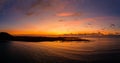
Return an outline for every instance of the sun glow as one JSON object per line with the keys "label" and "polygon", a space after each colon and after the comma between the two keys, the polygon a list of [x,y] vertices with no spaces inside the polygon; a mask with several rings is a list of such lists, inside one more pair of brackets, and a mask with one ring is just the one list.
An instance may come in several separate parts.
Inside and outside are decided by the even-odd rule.
{"label": "sun glow", "polygon": [[53,30],[47,33],[50,33],[48,34],[55,35],[59,35],[66,34],[70,34],[71,32],[70,31],[62,30]]}
{"label": "sun glow", "polygon": [[71,32],[63,31],[56,31],[54,32],[52,33],[56,35],[68,34]]}

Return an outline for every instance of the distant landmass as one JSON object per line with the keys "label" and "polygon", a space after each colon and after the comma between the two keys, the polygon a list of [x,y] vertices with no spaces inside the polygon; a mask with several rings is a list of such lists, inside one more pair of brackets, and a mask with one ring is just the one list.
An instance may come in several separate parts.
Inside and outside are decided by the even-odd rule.
{"label": "distant landmass", "polygon": [[14,36],[6,32],[0,32],[0,40],[9,41],[21,41],[34,42],[48,41],[90,41],[86,39],[82,39],[78,37],[47,37],[41,36],[37,37],[27,36]]}

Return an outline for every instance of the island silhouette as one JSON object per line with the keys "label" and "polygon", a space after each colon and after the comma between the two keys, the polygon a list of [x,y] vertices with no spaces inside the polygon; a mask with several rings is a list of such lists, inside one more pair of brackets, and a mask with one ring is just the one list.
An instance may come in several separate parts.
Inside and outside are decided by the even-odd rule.
{"label": "island silhouette", "polygon": [[41,36],[37,37],[29,36],[14,36],[6,32],[0,32],[0,40],[5,41],[21,41],[32,42],[36,42],[49,41],[90,41],[86,39],[82,39],[78,37],[49,37]]}

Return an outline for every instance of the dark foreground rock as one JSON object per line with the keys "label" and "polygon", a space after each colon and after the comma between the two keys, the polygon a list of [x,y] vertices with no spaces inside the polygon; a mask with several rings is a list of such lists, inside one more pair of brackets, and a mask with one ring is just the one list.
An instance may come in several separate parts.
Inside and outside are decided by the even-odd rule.
{"label": "dark foreground rock", "polygon": [[34,42],[47,41],[90,41],[86,39],[81,39],[77,37],[38,37],[24,36],[13,36],[5,32],[1,32],[0,35],[0,40],[4,40],[15,41],[21,41]]}
{"label": "dark foreground rock", "polygon": [[15,37],[5,32],[0,32],[0,40],[11,40]]}

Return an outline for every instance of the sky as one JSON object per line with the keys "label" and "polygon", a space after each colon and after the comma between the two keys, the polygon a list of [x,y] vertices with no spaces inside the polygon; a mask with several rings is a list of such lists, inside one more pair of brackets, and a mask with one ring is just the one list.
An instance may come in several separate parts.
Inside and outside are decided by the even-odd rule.
{"label": "sky", "polygon": [[0,32],[8,32],[12,34],[51,34],[69,34],[73,33],[77,34],[94,33],[113,34],[120,34],[120,0],[0,0]]}

